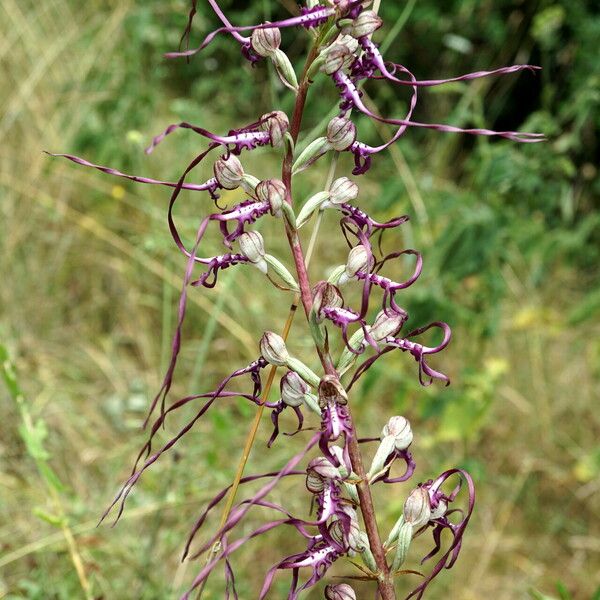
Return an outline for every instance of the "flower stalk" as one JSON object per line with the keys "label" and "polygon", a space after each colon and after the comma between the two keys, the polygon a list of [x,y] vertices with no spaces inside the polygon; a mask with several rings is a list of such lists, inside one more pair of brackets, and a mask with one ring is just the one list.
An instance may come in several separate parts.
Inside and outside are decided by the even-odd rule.
{"label": "flower stalk", "polygon": [[[378,589],[383,600],[395,600],[396,597],[379,532],[370,488],[353,422],[352,423],[353,434],[349,441],[349,452],[352,469],[359,479],[357,487],[361,511],[365,524],[371,550],[379,571],[378,580]],[[300,294],[307,320],[309,319],[312,306],[312,293],[306,263],[297,230],[286,222],[286,232],[293,257],[300,289]],[[310,84],[307,74],[317,55],[318,44],[315,42],[310,50],[299,86],[290,127],[290,134],[295,144],[299,136],[306,98]],[[282,166],[282,180],[286,186],[286,201],[292,206],[292,177],[293,155],[288,148]],[[324,348],[317,346],[317,351],[325,374],[339,378],[330,354]]]}

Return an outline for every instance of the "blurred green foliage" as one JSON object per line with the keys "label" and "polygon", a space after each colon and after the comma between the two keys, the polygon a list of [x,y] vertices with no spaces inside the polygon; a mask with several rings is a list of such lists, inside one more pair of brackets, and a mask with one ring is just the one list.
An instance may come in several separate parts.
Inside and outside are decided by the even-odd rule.
{"label": "blurred green foliage", "polygon": [[[167,356],[182,265],[165,228],[165,195],[40,157],[40,149],[71,152],[128,171],[175,179],[199,146],[185,131],[147,159],[140,150],[167,123],[186,120],[226,132],[275,107],[289,111],[293,102],[267,67],[243,65],[236,45],[224,35],[191,62],[162,60],[162,54],[177,47],[189,6],[184,0],[133,0],[101,2],[6,0],[0,8],[4,85],[0,126],[6,143],[0,155],[2,224],[0,270],[7,284],[0,289],[0,336],[15,363],[27,401],[25,418],[10,388],[3,403],[0,484],[8,490],[0,502],[0,598],[75,598],[83,595],[72,557],[80,555],[96,598],[166,598],[185,590],[196,567],[177,566],[182,540],[210,491],[228,484],[251,413],[246,407],[221,407],[172,454],[141,480],[118,529],[95,529],[96,520],[144,438],[136,432]],[[361,203],[383,219],[404,212],[412,217],[399,240],[384,238],[385,248],[416,247],[424,253],[425,273],[403,299],[415,326],[440,319],[453,325],[453,344],[435,363],[452,375],[452,387],[422,389],[415,380],[415,365],[402,355],[372,369],[365,378],[355,402],[362,434],[377,435],[382,414],[405,413],[414,423],[416,456],[423,479],[457,463],[469,467],[479,487],[478,507],[458,565],[431,590],[430,598],[588,598],[598,594],[600,426],[595,405],[600,367],[600,226],[599,199],[600,10],[592,0],[423,0],[401,3],[383,0],[381,10],[387,26],[375,36],[389,59],[406,65],[417,77],[433,79],[517,63],[540,64],[544,70],[421,91],[416,120],[545,132],[548,143],[531,145],[413,130],[361,180]],[[249,274],[231,269],[223,278],[226,292],[213,291],[189,313],[178,390],[206,388],[232,364],[248,361],[261,330],[283,322],[285,309],[268,289],[256,290]],[[270,565],[290,540],[281,533],[271,544],[241,552],[238,562],[242,598],[252,597],[264,570],[243,565]],[[301,143],[320,133],[324,117],[336,108],[331,84],[320,77],[311,90]],[[287,17],[294,2],[223,2],[234,24]],[[404,114],[408,95],[384,83],[365,88],[383,114]],[[269,453],[255,452],[251,471],[278,465],[291,452],[288,439]],[[382,528],[396,521],[404,491],[378,498]],[[266,152],[246,159],[248,172],[276,174],[278,157]],[[344,249],[320,244],[314,274],[343,259]],[[299,68],[308,36],[285,33],[285,47]],[[193,27],[192,45],[218,22],[203,5]],[[321,185],[326,165],[320,175],[297,178],[300,200]],[[360,120],[361,140],[378,143],[386,132]],[[197,220],[198,206],[191,195],[180,219]],[[305,508],[292,484],[280,492]],[[227,333],[223,315],[240,321],[239,328]],[[75,554],[66,541],[70,531],[76,541]]]}

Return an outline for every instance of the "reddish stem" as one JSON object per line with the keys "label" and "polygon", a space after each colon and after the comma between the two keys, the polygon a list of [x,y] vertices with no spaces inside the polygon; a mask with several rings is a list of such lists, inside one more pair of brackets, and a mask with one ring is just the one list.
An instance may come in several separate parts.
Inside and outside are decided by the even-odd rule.
{"label": "reddish stem", "polygon": [[[374,506],[353,420],[349,410],[350,418],[353,434],[349,441],[349,453],[353,470],[360,479],[358,490],[361,510],[371,550],[379,570],[378,589],[383,600],[395,600],[396,596],[378,529]],[[308,320],[312,305],[312,292],[303,251],[297,230],[286,221],[286,232],[296,268],[302,304]],[[300,82],[290,126],[290,134],[295,145],[300,131],[309,84],[306,74],[318,53],[318,43],[314,43],[308,56]],[[293,206],[292,191],[292,175],[293,153],[292,148],[287,148],[282,167],[282,179],[286,187],[286,201]],[[325,373],[338,377],[331,357],[328,350],[316,347]]]}

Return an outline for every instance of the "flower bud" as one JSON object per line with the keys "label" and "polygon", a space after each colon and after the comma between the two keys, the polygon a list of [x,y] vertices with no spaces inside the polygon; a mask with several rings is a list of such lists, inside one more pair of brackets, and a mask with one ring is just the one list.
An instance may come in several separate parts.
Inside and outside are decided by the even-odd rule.
{"label": "flower bud", "polygon": [[308,393],[309,389],[308,385],[293,371],[288,371],[282,378],[280,383],[281,399],[287,405],[293,407],[297,407],[302,405],[306,394]]}
{"label": "flower bud", "polygon": [[279,29],[273,26],[272,28],[256,29],[251,33],[251,44],[253,49],[259,56],[266,57],[271,56],[279,47],[281,43],[281,34]]}
{"label": "flower bud", "polygon": [[326,586],[325,591],[325,600],[356,600],[356,595],[353,589],[350,585],[344,583],[342,584],[333,585],[331,584]]}
{"label": "flower bud", "polygon": [[331,526],[329,531],[332,538],[340,545],[356,552],[360,552],[364,549],[363,536],[362,538],[359,525],[356,519],[351,518],[349,524],[348,530],[344,532],[343,522],[340,520],[334,521]]}
{"label": "flower bud", "polygon": [[368,253],[365,247],[361,244],[360,244],[351,249],[348,255],[345,271],[339,278],[339,285],[343,285],[358,273],[366,270],[368,266]]}
{"label": "flower bud", "polygon": [[323,408],[330,404],[336,404],[345,405],[349,401],[345,390],[337,377],[332,375],[325,375],[321,380],[318,388],[319,404],[321,408]]}
{"label": "flower bud", "polygon": [[359,47],[359,44],[357,40],[351,36],[347,35],[340,35],[334,43],[343,45],[349,49],[353,53],[357,51]]}
{"label": "flower bud", "polygon": [[236,189],[241,183],[244,176],[244,171],[240,161],[235,155],[229,154],[228,158],[221,157],[216,161],[213,168],[215,177],[222,188],[230,190]]}
{"label": "flower bud", "polygon": [[385,340],[389,336],[393,336],[401,329],[406,319],[406,313],[399,313],[395,311],[389,311],[383,310],[378,313],[372,326],[369,327],[368,331],[372,338],[377,342]]}
{"label": "flower bud", "polygon": [[306,481],[306,487],[308,491],[314,494],[320,494],[324,489],[324,479],[313,471],[308,471]]}
{"label": "flower bud", "polygon": [[263,237],[258,231],[250,231],[241,234],[238,241],[241,253],[252,263],[263,272],[266,273],[268,268],[265,259],[265,251]]}
{"label": "flower bud", "polygon": [[346,177],[340,177],[333,182],[329,190],[330,194],[329,201],[335,205],[351,201],[358,197],[359,189],[356,184]]}
{"label": "flower bud", "polygon": [[341,308],[344,302],[343,298],[338,288],[334,285],[325,281],[319,281],[314,288],[312,313],[313,313],[317,322],[321,322],[323,318],[321,313],[324,308]]}
{"label": "flower bud", "polygon": [[342,69],[349,67],[354,61],[356,57],[351,49],[347,45],[337,42],[327,48],[323,53],[324,63],[323,61],[322,69],[326,74],[331,75]]}
{"label": "flower bud", "polygon": [[272,147],[277,147],[282,144],[284,135],[287,131],[289,127],[289,120],[286,114],[281,111],[273,111],[262,116],[260,121],[263,121],[261,125],[261,130],[269,132]]}
{"label": "flower bud", "polygon": [[263,335],[260,341],[260,351],[263,358],[270,364],[278,366],[285,366],[289,358],[289,355],[283,338],[274,332],[267,331]]}
{"label": "flower bud", "polygon": [[280,179],[270,179],[259,182],[256,188],[256,192],[257,196],[260,201],[269,203],[272,216],[280,216],[282,207],[285,201],[286,189],[285,184]]}
{"label": "flower bud", "polygon": [[428,523],[431,517],[431,510],[429,494],[425,488],[421,487],[416,487],[410,494],[405,502],[403,511],[404,521],[412,525],[414,529],[418,529]]}
{"label": "flower bud", "polygon": [[395,442],[395,448],[400,451],[407,449],[413,440],[413,435],[409,421],[404,416],[393,416],[383,428],[381,434],[381,439],[390,436],[394,438]]}
{"label": "flower bud", "polygon": [[354,20],[351,27],[349,29],[349,33],[352,37],[359,38],[372,35],[374,32],[382,26],[383,20],[374,11],[370,10],[368,11],[362,11]]}
{"label": "flower bud", "polygon": [[329,123],[327,127],[327,139],[335,151],[343,151],[348,149],[356,139],[356,127],[350,119],[343,117],[334,117]]}

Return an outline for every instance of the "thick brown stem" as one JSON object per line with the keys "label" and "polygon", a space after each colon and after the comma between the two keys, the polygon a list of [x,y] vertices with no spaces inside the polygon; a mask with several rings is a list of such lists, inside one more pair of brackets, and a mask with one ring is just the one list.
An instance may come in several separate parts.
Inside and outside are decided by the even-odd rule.
{"label": "thick brown stem", "polygon": [[[352,432],[349,442],[349,452],[353,470],[360,479],[358,490],[361,510],[370,546],[379,571],[378,587],[382,600],[395,600],[396,596],[378,529],[373,501],[365,471],[353,421],[349,410]],[[308,320],[312,304],[312,294],[303,251],[298,234],[296,229],[286,222],[286,232],[296,268],[302,303]],[[295,145],[299,135],[309,84],[306,74],[317,54],[318,45],[314,44],[307,59],[295,103],[290,129],[291,136]],[[286,201],[293,206],[292,193],[292,175],[293,153],[290,147],[285,155],[282,168],[282,179],[286,186]],[[325,373],[338,377],[330,355],[326,350],[316,347]]]}

